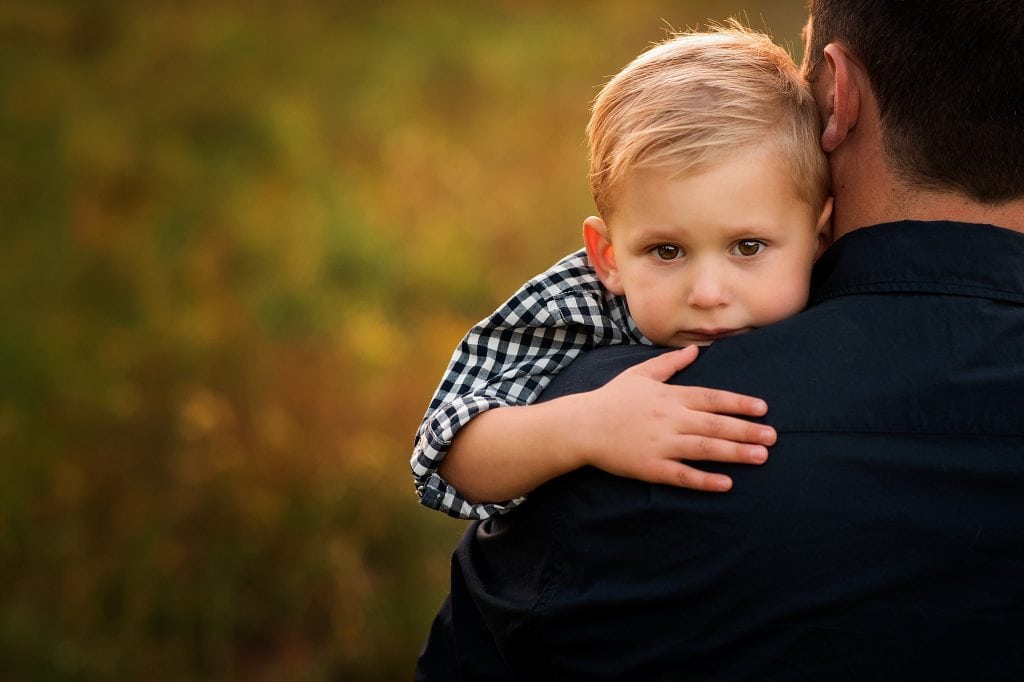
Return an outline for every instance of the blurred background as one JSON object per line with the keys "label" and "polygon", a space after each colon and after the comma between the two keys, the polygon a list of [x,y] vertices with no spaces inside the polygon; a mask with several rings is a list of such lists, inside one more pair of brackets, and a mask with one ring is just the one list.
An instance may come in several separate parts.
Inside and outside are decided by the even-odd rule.
{"label": "blurred background", "polygon": [[465,330],[531,276],[578,246],[581,221],[593,211],[587,185],[583,130],[597,86],[665,32],[735,15],[771,33],[799,59],[804,2],[610,0],[455,2],[86,1],[4,0],[0,6],[0,678],[6,680],[405,680],[447,587],[449,555],[466,524],[418,506],[407,465],[413,434],[453,348]]}

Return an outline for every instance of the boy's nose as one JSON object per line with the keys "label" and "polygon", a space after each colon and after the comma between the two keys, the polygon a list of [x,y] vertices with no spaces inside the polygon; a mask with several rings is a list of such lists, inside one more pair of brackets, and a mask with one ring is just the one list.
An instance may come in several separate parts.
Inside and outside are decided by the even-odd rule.
{"label": "boy's nose", "polygon": [[715,273],[713,268],[705,268],[700,271],[694,272],[687,298],[687,304],[693,307],[709,309],[726,305],[729,301],[726,289],[719,273]]}

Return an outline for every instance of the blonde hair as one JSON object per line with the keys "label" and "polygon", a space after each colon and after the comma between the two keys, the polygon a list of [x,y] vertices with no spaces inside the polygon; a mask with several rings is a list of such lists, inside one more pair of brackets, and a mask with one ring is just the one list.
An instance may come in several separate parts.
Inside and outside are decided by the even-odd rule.
{"label": "blonde hair", "polygon": [[739,150],[770,144],[782,151],[792,172],[799,198],[818,208],[829,194],[829,167],[819,144],[820,122],[813,99],[790,56],[767,36],[732,21],[726,26],[716,27],[709,32],[676,34],[638,56],[604,86],[595,101],[587,130],[590,152],[590,184],[597,210],[606,218],[612,211],[615,194],[631,169],[666,166],[679,175],[697,172]]}

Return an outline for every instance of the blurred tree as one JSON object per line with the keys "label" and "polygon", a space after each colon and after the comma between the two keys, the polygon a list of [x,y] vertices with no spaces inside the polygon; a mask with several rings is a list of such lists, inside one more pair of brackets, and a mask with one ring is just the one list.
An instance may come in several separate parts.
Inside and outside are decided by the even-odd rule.
{"label": "blurred tree", "polygon": [[[407,467],[412,434],[452,348],[464,331],[526,279],[578,244],[578,226],[591,209],[582,129],[597,86],[664,31],[743,11],[742,3],[657,1],[376,3],[203,1],[128,3],[105,0],[9,0],[0,6],[0,581],[0,677],[7,679],[408,679],[419,644],[446,589],[449,554],[464,524],[417,507]],[[763,3],[748,18],[793,44],[804,15],[801,2]]]}

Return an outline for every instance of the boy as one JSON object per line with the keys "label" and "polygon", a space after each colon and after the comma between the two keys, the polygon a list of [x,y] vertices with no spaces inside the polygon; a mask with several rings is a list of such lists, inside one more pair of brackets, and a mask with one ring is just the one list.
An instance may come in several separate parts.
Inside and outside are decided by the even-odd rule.
{"label": "boy", "polygon": [[[476,325],[460,343],[420,426],[411,463],[421,500],[426,505],[463,518],[485,518],[513,507],[536,485],[586,464],[620,475],[705,490],[725,491],[732,485],[727,476],[701,472],[679,462],[682,458],[761,464],[776,435],[770,427],[723,415],[762,416],[768,409],[761,400],[720,391],[662,384],[695,359],[696,347],[775,322],[800,311],[806,303],[811,267],[826,245],[831,203],[827,163],[819,147],[820,128],[816,108],[789,55],[768,38],[734,24],[725,29],[676,36],[638,56],[600,91],[587,128],[591,160],[590,183],[600,217],[587,217],[583,227],[585,249],[567,257],[531,281],[488,318]],[[532,405],[554,375],[584,351],[596,345],[639,343],[683,348],[628,370],[603,388]],[[643,454],[624,462],[620,453],[638,450]]]}

